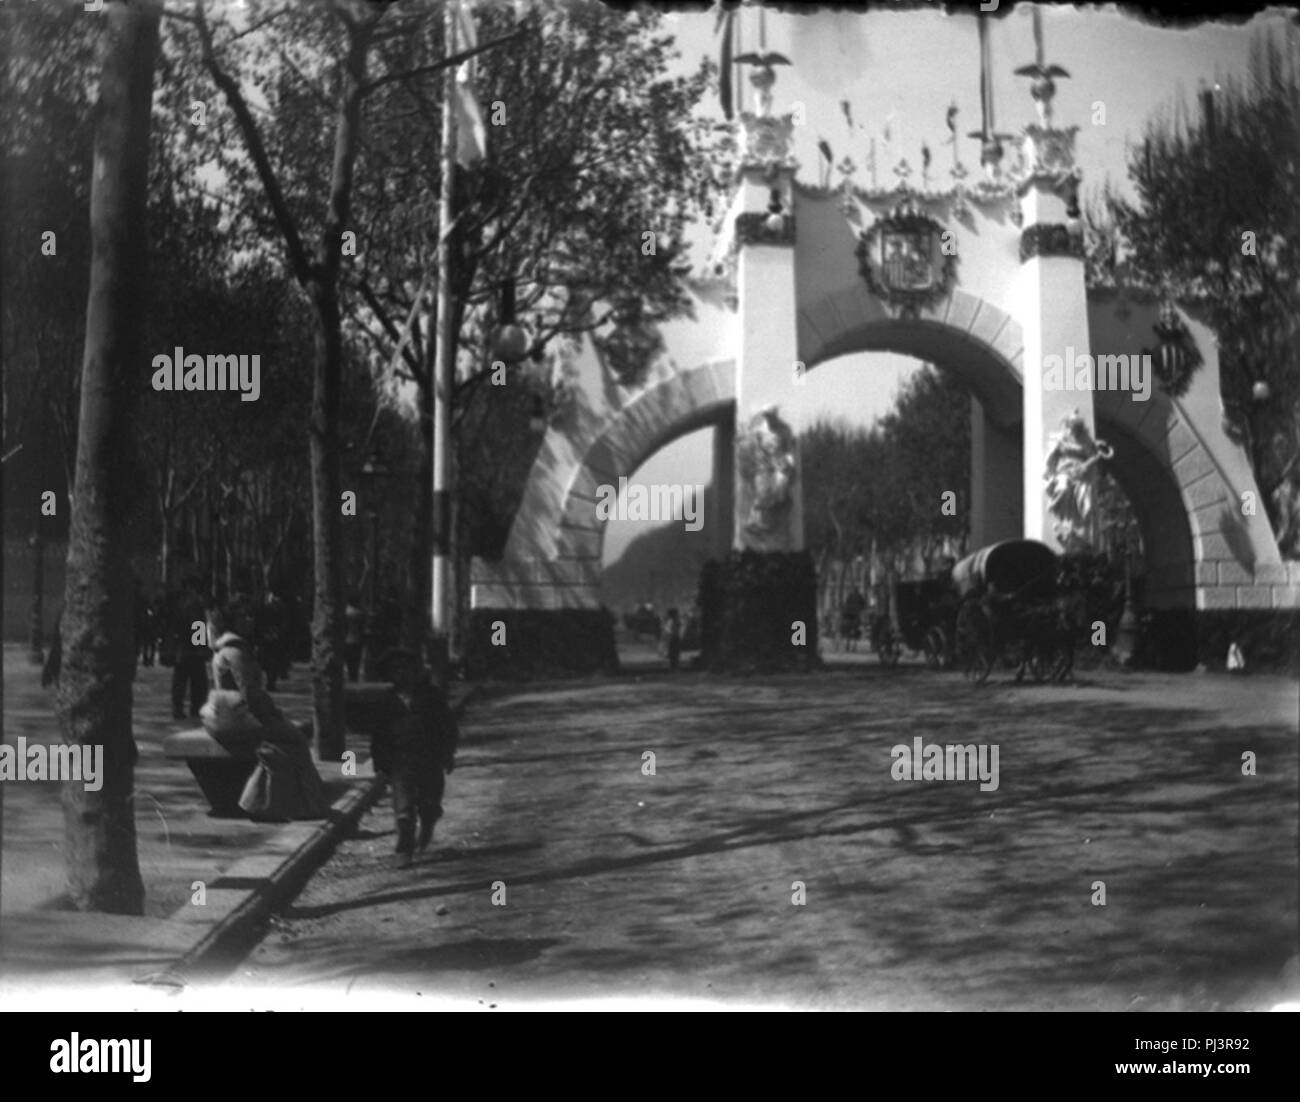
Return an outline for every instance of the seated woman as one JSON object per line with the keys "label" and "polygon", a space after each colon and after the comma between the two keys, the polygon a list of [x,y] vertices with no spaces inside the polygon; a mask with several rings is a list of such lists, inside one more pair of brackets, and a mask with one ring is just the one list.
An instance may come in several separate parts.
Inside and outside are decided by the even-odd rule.
{"label": "seated woman", "polygon": [[228,629],[227,616],[218,609],[208,614],[208,639],[214,655],[212,662],[212,690],[201,714],[205,728],[224,748],[237,753],[253,748],[259,763],[244,789],[238,804],[252,819],[262,821],[321,818],[328,812],[323,790],[306,738],[280,711],[264,688],[264,675],[250,644],[240,635]]}

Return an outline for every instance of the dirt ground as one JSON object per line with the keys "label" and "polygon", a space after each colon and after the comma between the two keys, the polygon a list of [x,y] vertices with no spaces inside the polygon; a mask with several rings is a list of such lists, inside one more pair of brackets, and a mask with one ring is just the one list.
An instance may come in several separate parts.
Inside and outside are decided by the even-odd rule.
{"label": "dirt ground", "polygon": [[[392,823],[386,800],[323,868],[227,985],[257,993],[448,997],[485,1008],[580,997],[670,997],[811,1008],[1193,1010],[1264,1008],[1297,991],[1278,979],[1295,950],[1297,881],[1297,689],[1287,678],[1088,673],[1076,686],[1016,686],[1003,677],[978,690],[957,675],[861,662],[810,675],[737,680],[649,672],[621,679],[494,689],[472,706],[434,847],[409,870],[394,868]],[[987,792],[976,781],[894,780],[892,746],[928,743],[999,746],[999,785]],[[1242,775],[1245,751],[1256,755],[1256,776]]]}

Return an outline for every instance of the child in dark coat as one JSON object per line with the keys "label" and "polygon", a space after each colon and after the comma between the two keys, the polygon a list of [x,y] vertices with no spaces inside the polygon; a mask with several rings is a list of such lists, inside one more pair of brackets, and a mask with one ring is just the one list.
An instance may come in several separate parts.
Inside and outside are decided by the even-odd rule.
{"label": "child in dark coat", "polygon": [[372,757],[375,768],[389,777],[397,835],[396,851],[401,868],[410,864],[416,845],[422,852],[429,845],[436,823],[441,816],[446,774],[453,771],[458,734],[457,723],[443,692],[436,686],[417,656],[408,650],[392,650],[379,663],[380,675],[393,682],[392,702],[372,735]]}

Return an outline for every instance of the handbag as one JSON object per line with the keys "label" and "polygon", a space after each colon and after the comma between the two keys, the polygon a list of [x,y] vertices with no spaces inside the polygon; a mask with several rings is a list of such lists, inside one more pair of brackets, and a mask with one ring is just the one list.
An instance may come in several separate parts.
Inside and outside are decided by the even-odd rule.
{"label": "handbag", "polygon": [[270,743],[264,742],[257,749],[257,766],[246,782],[238,804],[254,821],[286,821],[292,818],[293,800],[291,763],[284,751]]}

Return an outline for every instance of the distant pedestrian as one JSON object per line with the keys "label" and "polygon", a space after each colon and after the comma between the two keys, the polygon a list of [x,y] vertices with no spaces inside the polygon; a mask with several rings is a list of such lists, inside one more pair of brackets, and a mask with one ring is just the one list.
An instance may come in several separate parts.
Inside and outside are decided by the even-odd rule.
{"label": "distant pedestrian", "polygon": [[55,625],[52,640],[42,670],[41,683],[43,687],[48,688],[56,685],[60,677],[62,658],[61,625],[63,610],[61,609],[55,620]]}
{"label": "distant pedestrian", "polygon": [[139,664],[146,667],[153,666],[156,652],[156,619],[152,602],[146,596],[142,582],[136,578],[134,601],[135,627],[135,643]]}
{"label": "distant pedestrian", "polygon": [[393,684],[391,705],[375,728],[371,744],[374,767],[389,778],[397,836],[396,851],[401,868],[410,864],[416,847],[423,851],[430,843],[436,823],[441,816],[446,775],[453,771],[458,732],[456,720],[442,690],[435,684],[417,655],[409,650],[397,649],[387,652],[377,663],[377,674]]}
{"label": "distant pedestrian", "polygon": [[860,589],[855,587],[843,604],[841,616],[841,633],[845,649],[850,652],[854,650],[857,642],[861,637],[861,628],[862,616],[866,608],[866,601]]}
{"label": "distant pedestrian", "polygon": [[664,627],[666,655],[669,663],[670,671],[676,672],[679,668],[682,643],[682,626],[678,610],[674,607],[667,610]]}
{"label": "distant pedestrian", "polygon": [[265,674],[267,692],[274,692],[278,681],[287,676],[289,667],[289,649],[288,630],[285,603],[272,591],[257,610],[255,621],[256,653]]}
{"label": "distant pedestrian", "polygon": [[172,712],[174,720],[187,718],[185,707],[187,694],[189,698],[189,717],[198,717],[208,692],[208,667],[209,651],[206,638],[206,613],[205,604],[194,582],[187,579],[173,605],[168,626],[170,645],[175,656],[172,677]]}
{"label": "distant pedestrian", "polygon": [[355,682],[359,679],[359,672],[365,637],[365,614],[354,598],[349,598],[344,613],[345,627],[344,655],[348,681]]}

